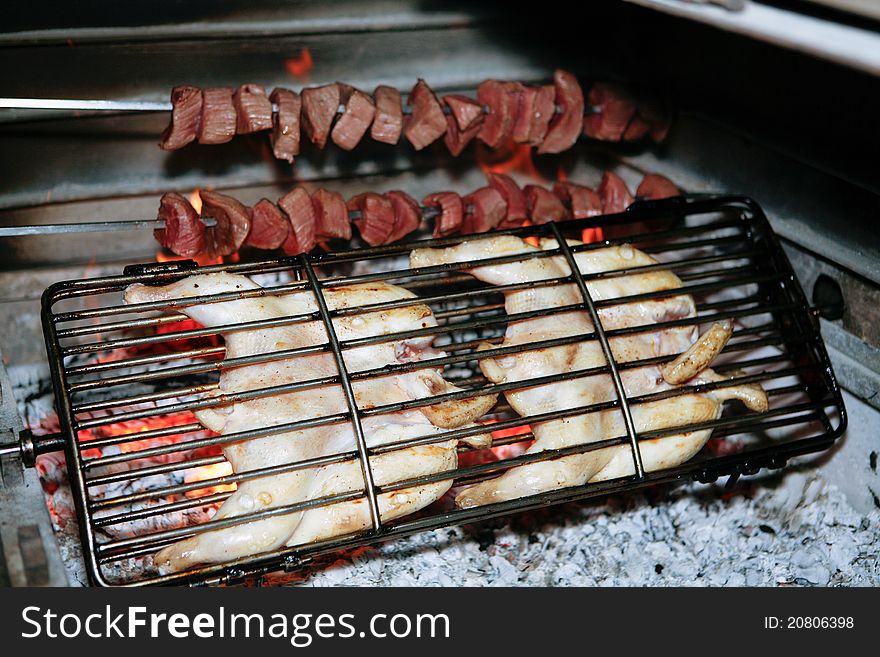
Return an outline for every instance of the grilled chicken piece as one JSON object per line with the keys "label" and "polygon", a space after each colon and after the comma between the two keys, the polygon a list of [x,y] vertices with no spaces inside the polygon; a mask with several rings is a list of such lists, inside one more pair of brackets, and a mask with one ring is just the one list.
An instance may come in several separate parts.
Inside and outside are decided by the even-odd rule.
{"label": "grilled chicken piece", "polygon": [[722,351],[732,334],[732,322],[725,320],[724,322],[716,323],[684,352],[671,362],[661,367],[661,374],[666,382],[672,384],[681,384],[691,379],[707,368]]}
{"label": "grilled chicken piece", "polygon": [[[633,469],[630,447],[623,445],[515,467],[500,476],[464,489],[455,501],[462,507],[482,505],[629,474]],[[588,288],[595,301],[670,289],[669,297],[608,306],[598,309],[605,331],[652,324],[696,315],[694,302],[691,296],[672,293],[683,284],[672,272],[662,270],[588,281]],[[527,381],[562,373],[575,373],[607,365],[599,341],[586,339],[567,345],[536,349],[496,359],[484,358],[479,365],[487,378],[496,383]],[[739,386],[632,406],[636,430],[642,432],[685,425],[718,418],[723,399],[739,398],[754,410],[766,410],[766,397],[759,387]],[[505,392],[508,402],[522,416],[565,411],[617,399],[610,375],[575,376],[561,381]],[[620,410],[607,410],[530,424],[536,439],[526,452],[531,453],[583,444],[627,435]],[[514,236],[502,236],[465,242],[447,249],[418,249],[411,254],[411,266],[418,267],[482,259],[558,248],[554,240],[542,240],[540,249]],[[697,337],[695,327],[676,327],[610,338],[610,346],[616,361],[622,363],[686,352]],[[509,322],[503,347],[591,334],[595,329],[586,312],[574,311]],[[468,273],[489,284],[538,283],[568,276],[571,272],[563,257],[555,256],[473,268]],[[674,466],[692,457],[709,438],[710,430],[672,435],[640,443],[645,469],[650,471]],[[505,293],[505,309],[510,314],[582,304],[583,300],[575,285],[547,284]],[[578,253],[575,257],[581,272],[585,274],[656,264],[654,258],[626,245]],[[621,369],[621,380],[629,397],[671,388],[655,365]],[[709,369],[698,374],[712,381],[720,377]]]}
{"label": "grilled chicken piece", "polygon": [[[276,515],[195,535],[160,551],[154,561],[163,572],[178,572],[198,564],[221,562],[367,528],[371,524],[367,501],[363,499]],[[217,512],[216,520],[287,506],[329,495],[361,490],[364,484],[358,460],[269,475],[243,482]],[[253,398],[195,412],[204,426],[223,435],[349,412],[341,385],[330,384]],[[343,419],[335,423],[227,444],[223,449],[236,474],[356,450],[351,423]],[[431,419],[444,426],[466,426],[486,411],[490,398],[476,398],[484,401],[448,402],[430,410],[414,409],[363,418],[363,427],[368,446],[375,447],[410,438],[443,434]],[[339,375],[335,360],[329,351],[222,370],[218,394],[233,394]],[[303,291],[281,296],[263,296],[181,308],[193,319],[208,327],[246,321],[274,319],[318,311],[312,292]],[[354,396],[361,410],[456,391],[434,368],[353,381]],[[375,483],[379,486],[456,468],[456,441],[450,440],[372,456],[370,461]],[[278,327],[224,332],[227,359],[324,344],[328,339],[322,321],[310,321]],[[333,318],[333,326],[340,340],[382,335],[437,325],[430,309],[423,304]],[[130,286],[124,294],[128,304],[261,289],[245,276],[217,273],[189,277],[164,287]],[[344,358],[349,373],[444,355],[432,349],[430,336],[345,349]],[[330,311],[414,297],[410,292],[392,285],[377,283],[326,288],[325,295]],[[381,494],[378,499],[382,520],[390,520],[419,510],[445,493],[452,482],[445,480]],[[472,444],[485,445],[489,437],[482,435],[469,439]]]}

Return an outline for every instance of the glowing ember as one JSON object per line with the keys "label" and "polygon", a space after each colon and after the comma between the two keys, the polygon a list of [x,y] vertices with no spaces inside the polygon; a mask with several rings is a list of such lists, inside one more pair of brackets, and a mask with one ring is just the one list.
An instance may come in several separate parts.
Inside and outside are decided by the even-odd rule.
{"label": "glowing ember", "polygon": [[[159,436],[139,438],[137,434],[195,424],[195,416],[188,411],[109,424],[78,432],[78,438],[83,444],[82,454],[86,460],[121,454],[137,455],[141,451],[168,445],[180,445],[174,452],[154,454],[95,468],[93,474],[100,475],[117,474],[190,461],[195,459],[220,456],[220,446],[212,445],[187,449],[187,442],[209,438],[217,435],[205,429]],[[51,519],[56,529],[62,529],[76,516],[69,490],[66,464],[62,452],[39,456],[36,464],[47,499]],[[91,492],[95,499],[111,498],[152,486],[198,482],[231,474],[231,466],[224,462],[170,473],[163,481],[154,477],[142,478],[135,477],[92,487]],[[207,502],[198,507],[182,513],[172,513],[107,527],[103,530],[114,537],[130,537],[133,532],[146,532],[180,526],[209,519],[219,506],[218,502]],[[235,490],[235,484],[209,486],[185,493],[187,498],[193,499],[213,494]],[[122,437],[125,442],[93,448],[87,447],[92,440]],[[173,503],[184,499],[181,495],[170,494],[160,503]],[[100,417],[104,412],[98,411],[88,417]]]}
{"label": "glowing ember", "polygon": [[599,242],[604,240],[603,232],[601,227],[592,227],[583,229],[582,233],[581,242],[588,243]]}
{"label": "glowing ember", "polygon": [[[188,412],[183,412],[109,424],[78,432],[78,440],[82,443],[87,443],[92,440],[137,434],[149,431],[191,424],[196,422],[195,416]],[[132,439],[119,445],[118,449],[122,452],[133,452],[160,445],[180,442],[183,438],[181,434],[173,434],[159,438],[149,438],[145,440]],[[100,456],[100,450],[85,450],[83,454],[87,458]],[[214,450],[213,454],[219,454],[219,450]]]}
{"label": "glowing ember", "polygon": [[285,67],[288,73],[295,79],[299,81],[307,81],[310,73],[314,66],[311,54],[309,48],[302,48],[298,56],[291,57],[285,61]]}
{"label": "glowing ember", "polygon": [[521,425],[523,426],[512,427],[505,429],[494,430],[491,433],[493,440],[498,440],[514,436],[527,435],[531,433],[531,429],[529,425]]}
{"label": "glowing ember", "polygon": [[[487,459],[488,461],[498,460],[502,460],[515,457],[525,452],[529,445],[533,443],[533,439],[529,439],[508,444],[495,446],[489,449],[493,456]],[[531,428],[528,424],[491,431],[493,442],[508,439],[517,436],[523,436],[531,434]],[[491,420],[490,424],[495,422]]]}

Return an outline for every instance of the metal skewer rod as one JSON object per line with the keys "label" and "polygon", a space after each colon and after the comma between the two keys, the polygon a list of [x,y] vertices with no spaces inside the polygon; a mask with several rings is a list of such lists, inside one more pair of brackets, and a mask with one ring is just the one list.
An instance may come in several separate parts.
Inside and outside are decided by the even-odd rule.
{"label": "metal skewer rod", "polygon": [[165,101],[125,101],[103,100],[75,99],[12,98],[0,98],[0,109],[32,109],[55,110],[90,111],[172,111],[172,103]]}
{"label": "metal skewer rod", "polygon": [[[158,220],[125,220],[98,222],[58,224],[44,224],[20,226],[0,226],[0,238],[9,237],[79,233],[124,231],[131,230],[152,230],[165,228],[165,221]],[[438,209],[420,206],[421,214],[424,219],[432,219],[441,213]],[[217,220],[211,217],[200,217],[200,221],[207,227],[216,226]],[[348,213],[349,219],[361,219],[361,212],[355,210]]]}
{"label": "metal skewer rod", "polygon": [[[57,99],[0,97],[0,109],[51,110],[85,111],[154,112],[172,111],[173,107],[171,103],[166,101],[125,101],[82,99]],[[584,115],[600,113],[602,108],[586,106]],[[411,108],[407,103],[402,109],[404,114],[411,114]],[[345,105],[340,104],[337,109],[338,114],[345,114]],[[442,107],[444,114],[451,114],[451,110],[445,103]],[[277,113],[278,109],[277,105],[272,104],[272,113]],[[556,106],[555,113],[561,113],[563,108]],[[488,114],[490,109],[484,105],[483,112]]]}
{"label": "metal skewer rod", "polygon": [[[128,101],[73,99],[14,98],[3,96],[0,100],[0,109],[55,110],[82,111],[118,111],[123,112],[132,111],[153,112],[172,111],[173,107],[170,102],[162,101]],[[337,109],[338,114],[345,114],[345,105],[340,104]],[[407,104],[403,108],[403,114],[411,114],[411,108]],[[279,108],[276,104],[272,104],[272,112],[277,113]],[[450,109],[444,105],[442,110],[447,114],[451,113]],[[489,108],[484,108],[484,113]]]}
{"label": "metal skewer rod", "polygon": [[[164,221],[158,220],[120,220],[116,221],[58,224],[50,224],[0,227],[0,237],[58,234],[101,232],[140,230],[164,229],[165,225]],[[207,226],[213,226],[217,223],[215,219],[208,217],[201,217],[201,221]]]}

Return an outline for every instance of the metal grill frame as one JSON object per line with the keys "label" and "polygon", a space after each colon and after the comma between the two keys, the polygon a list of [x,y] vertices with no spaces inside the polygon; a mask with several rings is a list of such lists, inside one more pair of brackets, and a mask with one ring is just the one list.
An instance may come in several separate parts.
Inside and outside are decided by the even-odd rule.
{"label": "metal grill frame", "polygon": [[[692,195],[657,201],[639,201],[621,214],[493,232],[498,235],[555,237],[572,273],[564,282],[575,284],[584,300],[582,307],[590,317],[607,363],[600,373],[611,375],[618,400],[590,406],[590,412],[618,407],[623,414],[636,474],[624,478],[562,489],[493,504],[383,523],[379,517],[377,495],[368,458],[378,450],[368,450],[352,387],[353,376],[348,374],[315,267],[327,263],[406,253],[415,248],[448,246],[484,235],[459,236],[325,254],[293,257],[254,263],[196,268],[192,262],[128,267],[121,277],[59,282],[47,289],[42,298],[42,323],[87,570],[91,583],[103,586],[120,585],[104,577],[95,531],[100,526],[90,508],[85,469],[77,434],[85,426],[75,418],[76,412],[61,339],[77,333],[58,329],[66,314],[53,312],[54,304],[67,298],[113,291],[135,283],[169,283],[191,274],[224,271],[254,273],[299,267],[305,278],[296,285],[313,293],[319,306],[318,316],[327,331],[329,347],[339,368],[339,379],[350,411],[344,419],[352,423],[358,447],[355,457],[359,460],[367,487],[355,496],[344,494],[268,510],[275,513],[292,513],[300,509],[363,497],[368,500],[372,527],[367,531],[214,565],[203,566],[181,573],[147,578],[122,585],[167,584],[232,584],[280,570],[297,570],[316,556],[421,531],[486,519],[554,504],[597,497],[688,478],[702,482],[754,473],[763,468],[782,468],[789,458],[829,448],[846,428],[846,411],[816,319],[765,214],[756,202],[743,196]],[[762,242],[769,254],[767,265],[778,276],[782,310],[762,310],[785,319],[785,326],[805,336],[799,347],[787,343],[785,353],[819,371],[819,380],[803,388],[812,401],[810,422],[821,423],[821,433],[769,446],[702,460],[698,456],[674,468],[645,473],[638,441],[642,439],[633,423],[630,405],[598,311],[561,229],[634,224],[663,217],[713,213],[721,211],[736,212],[750,244]],[[610,439],[539,453],[540,458],[518,458],[517,465],[625,443],[616,439]],[[406,481],[407,486],[457,477],[471,477],[491,469],[477,465]],[[686,426],[689,431],[726,426],[747,427],[747,422],[721,418],[712,422]],[[532,416],[499,422],[493,430],[524,425],[537,421]],[[594,248],[643,240],[629,237],[598,242]],[[128,556],[149,554],[179,538],[146,549],[129,551]],[[470,434],[460,428],[441,434],[444,441]],[[351,453],[316,459],[331,464],[352,457]],[[441,397],[459,398],[477,395],[467,391]],[[419,406],[437,402],[434,397],[409,404]],[[120,437],[103,441],[100,446],[124,442]],[[709,391],[714,384],[703,384],[692,392]],[[697,316],[693,324],[705,323],[713,317]],[[463,357],[449,357],[442,362],[467,362]],[[371,279],[394,279],[385,273]],[[568,373],[570,378],[584,377],[584,373]],[[801,412],[793,407],[780,415]],[[215,480],[198,482],[203,489]],[[96,447],[96,441],[88,441],[84,448]],[[205,329],[206,334],[219,334],[217,329]],[[662,262],[658,269],[668,269],[671,264]],[[742,383],[761,377],[745,376]],[[389,487],[403,488],[401,481]]]}

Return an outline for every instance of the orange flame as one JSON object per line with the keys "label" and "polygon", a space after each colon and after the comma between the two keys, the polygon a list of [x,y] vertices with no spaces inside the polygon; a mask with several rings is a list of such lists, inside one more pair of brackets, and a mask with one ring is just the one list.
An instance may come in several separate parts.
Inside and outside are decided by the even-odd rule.
{"label": "orange flame", "polygon": [[[202,481],[214,478],[228,476],[234,473],[230,462],[223,462],[202,466],[188,471],[184,476],[185,483],[190,483]],[[237,484],[222,484],[184,492],[185,496],[191,498],[200,497],[225,492],[231,492],[236,490]]]}
{"label": "orange flame", "polygon": [[192,206],[196,211],[200,215],[202,207],[202,202],[199,188],[195,188],[189,197],[189,201]]}
{"label": "orange flame", "polygon": [[295,79],[299,81],[306,81],[314,65],[312,56],[308,47],[304,47],[300,51],[299,55],[290,58],[285,61],[285,67],[288,73]]}
{"label": "orange flame", "polygon": [[193,260],[200,266],[206,266],[235,263],[239,262],[240,256],[237,252],[227,256],[218,256],[214,258],[201,254],[191,257],[179,256],[167,250],[159,249],[156,253],[155,258],[156,262],[169,262],[179,260]]}
{"label": "orange flame", "polygon": [[538,181],[544,181],[543,177],[535,166],[532,157],[532,148],[527,144],[517,144],[511,141],[505,145],[494,150],[488,148],[481,143],[477,142],[477,163],[484,172],[505,174],[515,172],[529,176]]}

